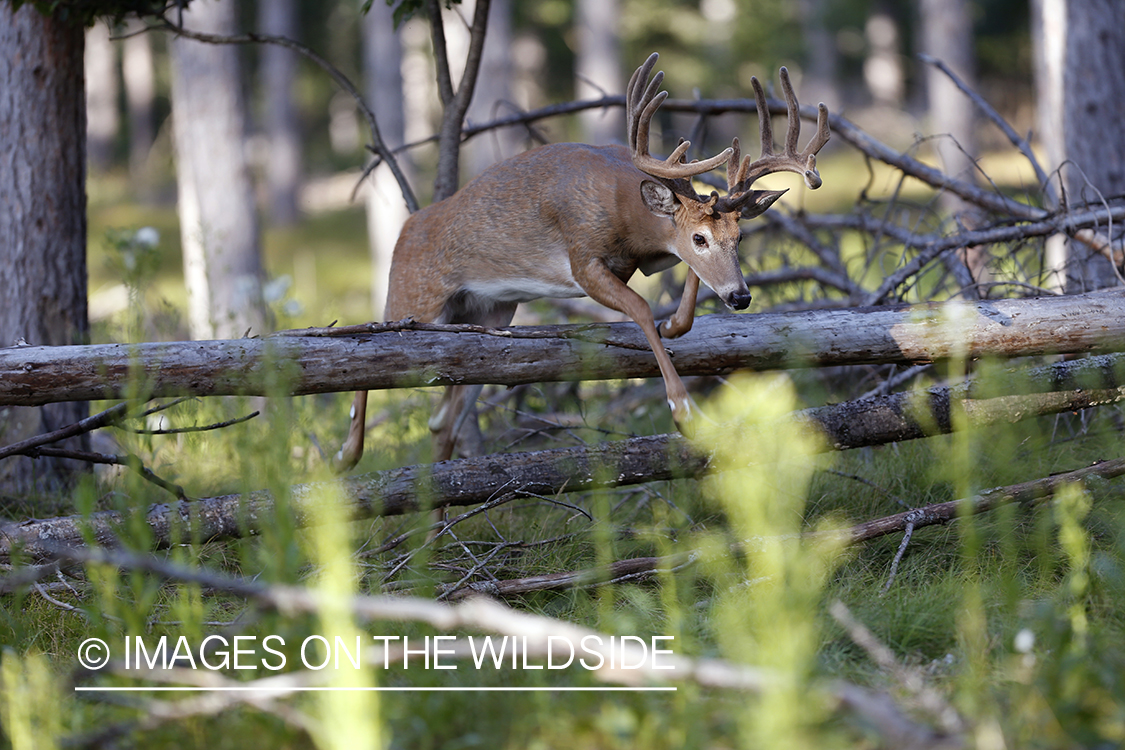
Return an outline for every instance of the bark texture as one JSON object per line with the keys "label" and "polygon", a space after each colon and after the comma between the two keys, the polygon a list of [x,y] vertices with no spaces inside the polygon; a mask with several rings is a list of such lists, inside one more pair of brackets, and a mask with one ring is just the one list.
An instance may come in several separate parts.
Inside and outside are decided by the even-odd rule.
{"label": "bark texture", "polygon": [[[245,150],[245,103],[240,83],[238,49],[229,45],[211,45],[178,36],[171,41],[173,110],[182,240],[184,249],[185,278],[189,293],[189,321],[193,339],[238,338],[249,330],[258,335],[269,327],[262,291],[263,274],[257,216]],[[195,0],[183,14],[185,28],[228,35],[234,32],[235,4],[213,0]]]}
{"label": "bark texture", "polygon": [[[0,349],[0,404],[35,405],[57,401],[124,397],[140,377],[149,395],[287,395],[475,383],[511,385],[566,380],[653,377],[659,375],[654,356],[639,328],[632,323],[482,329],[475,326],[439,326],[404,323],[287,332],[263,339]],[[883,363],[919,363],[951,358],[1012,357],[1067,353],[1125,352],[1125,289],[1080,295],[959,303],[811,311],[773,314],[701,316],[687,335],[665,343],[680,375],[714,374],[744,368],[759,370]]]}
{"label": "bark texture", "polygon": [[[276,45],[266,44],[261,47],[261,74],[266,116],[265,129],[269,143],[269,152],[266,164],[266,175],[269,194],[269,217],[275,224],[286,225],[295,223],[299,216],[298,198],[302,174],[302,160],[300,124],[294,97],[298,57],[294,52]],[[259,25],[263,33],[295,39],[299,38],[297,0],[258,0]]]}
{"label": "bark texture", "polygon": [[[1039,111],[1039,135],[1047,152],[1048,170],[1062,168],[1066,204],[1100,204],[1103,199],[1117,205],[1125,195],[1125,137],[1119,124],[1125,120],[1125,7],[1120,0],[1033,0],[1033,48],[1036,53],[1036,83]],[[1066,291],[1079,292],[1118,284],[1118,279],[1108,259],[1085,245],[1072,241],[1064,249],[1060,240],[1050,261],[1064,270]]]}
{"label": "bark texture", "polygon": [[[87,338],[85,147],[86,122],[83,72],[84,30],[43,16],[28,4],[13,14],[9,3],[0,3],[0,301],[0,344],[8,347],[20,340],[34,346],[60,346],[81,343]],[[82,466],[57,460],[18,458],[0,464],[0,494],[53,489],[70,481]],[[64,403],[33,409],[0,407],[0,442],[7,443],[63,426],[86,416],[85,403]]]}
{"label": "bark texture", "polygon": [[[287,500],[297,526],[317,524],[317,508],[325,492],[340,492],[350,516],[357,519],[414,512],[433,507],[477,505],[485,502],[694,477],[725,468],[682,436],[665,434],[587,446],[475,457],[377,472],[329,482],[293,486]],[[1088,393],[1051,393],[1038,397],[1011,397],[973,401],[954,396],[948,389],[934,389],[919,399],[912,394],[884,399],[862,400],[798,412],[792,418],[830,438],[820,448],[841,450],[949,432],[953,427],[950,409],[963,409],[973,425],[1007,422],[1124,399],[1125,387]],[[276,498],[265,489],[245,495],[233,494],[150,506],[145,516],[155,547],[165,547],[184,541],[242,537],[258,533],[265,524],[277,522]],[[18,547],[34,557],[49,557],[54,548],[84,544],[83,529],[88,529],[99,544],[114,546],[126,519],[117,511],[103,511],[86,518],[75,516],[0,524],[0,558]],[[738,445],[748,430],[774,431],[776,423],[731,428],[724,444]]]}

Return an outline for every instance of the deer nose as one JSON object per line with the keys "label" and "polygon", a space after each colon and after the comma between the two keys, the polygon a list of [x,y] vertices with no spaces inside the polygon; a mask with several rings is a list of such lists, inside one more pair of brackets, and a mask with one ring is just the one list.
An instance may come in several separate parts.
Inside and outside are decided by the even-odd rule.
{"label": "deer nose", "polygon": [[735,310],[743,310],[747,308],[752,300],[752,296],[749,291],[741,291],[737,290],[730,293],[726,301],[726,305]]}

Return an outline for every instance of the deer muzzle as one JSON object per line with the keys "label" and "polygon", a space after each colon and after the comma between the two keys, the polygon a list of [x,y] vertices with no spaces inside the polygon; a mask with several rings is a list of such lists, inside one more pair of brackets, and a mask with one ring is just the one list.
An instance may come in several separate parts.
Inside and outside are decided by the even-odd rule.
{"label": "deer muzzle", "polygon": [[727,306],[734,310],[743,310],[747,308],[752,300],[752,296],[748,290],[734,290],[728,295],[724,301]]}

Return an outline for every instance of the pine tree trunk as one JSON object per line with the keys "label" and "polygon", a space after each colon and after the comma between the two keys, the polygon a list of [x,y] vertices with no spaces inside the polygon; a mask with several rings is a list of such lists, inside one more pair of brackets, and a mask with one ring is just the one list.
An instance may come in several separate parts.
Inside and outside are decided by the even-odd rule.
{"label": "pine tree trunk", "polygon": [[[364,20],[363,33],[363,53],[366,101],[378,119],[380,134],[389,147],[396,148],[403,144],[405,137],[405,105],[402,67],[402,44],[393,24],[392,9],[384,3],[373,3]],[[372,289],[373,319],[382,319],[386,301],[390,265],[394,247],[401,229],[409,214],[398,184],[388,167],[380,165],[372,174],[366,189],[366,210],[370,255],[372,263]],[[413,174],[408,153],[399,155],[399,162],[408,176]]]}
{"label": "pine tree trunk", "polygon": [[[1066,204],[1100,203],[1104,199],[1116,204],[1125,196],[1125,135],[1120,124],[1125,121],[1125,4],[1120,0],[1033,0],[1033,47],[1036,53],[1036,85],[1039,102],[1039,132],[1048,156],[1047,170],[1062,168]],[[1066,291],[1077,292],[1115,285],[1119,280],[1107,258],[1075,241],[1064,247],[1060,241],[1051,260],[1065,276]]]}
{"label": "pine tree trunk", "polygon": [[[84,342],[88,333],[87,307],[85,157],[86,114],[83,74],[84,30],[41,15],[28,4],[13,14],[9,3],[0,3],[0,301],[0,346],[10,346],[21,340],[33,345],[64,345]],[[17,458],[0,463],[0,493],[15,494],[51,490],[69,484],[84,467],[58,460]],[[0,407],[0,444],[6,444],[77,421],[87,414],[87,404],[80,402],[32,408]],[[70,447],[83,448],[79,440]]]}
{"label": "pine tree trunk", "polygon": [[[262,297],[262,270],[257,213],[245,150],[245,101],[242,95],[237,47],[226,45],[211,45],[180,37],[171,40],[173,112],[183,241],[193,339],[238,338],[248,333],[260,334],[269,328],[268,315]],[[229,2],[195,0],[183,15],[186,28],[207,33],[231,34],[235,23],[235,6]]]}
{"label": "pine tree trunk", "polygon": [[[577,39],[575,81],[576,99],[594,99],[623,92],[625,87],[622,76],[621,41],[618,33],[619,17],[617,0],[579,0],[575,6]],[[620,108],[603,110],[591,110],[580,115],[584,142],[595,144],[617,143],[623,141],[625,130],[624,115]]]}
{"label": "pine tree trunk", "polygon": [[117,67],[117,51],[110,37],[110,29],[106,23],[99,22],[86,31],[85,61],[87,124],[87,153],[91,169],[104,172],[111,166],[120,123],[118,108],[119,85]]}
{"label": "pine tree trunk", "polygon": [[[300,124],[294,100],[294,88],[297,66],[297,53],[274,44],[265,44],[261,50],[261,80],[265,102],[265,128],[269,144],[269,152],[266,164],[266,177],[269,196],[269,218],[274,224],[287,225],[295,223],[299,215],[298,197],[302,173],[302,161]],[[295,39],[299,36],[296,0],[258,0],[259,24],[263,33]]]}
{"label": "pine tree trunk", "polygon": [[151,37],[146,33],[138,33],[143,24],[139,21],[134,21],[128,27],[131,34],[124,41],[122,47],[122,71],[128,111],[129,159],[130,176],[136,193],[143,196],[149,186],[147,162],[154,140],[154,118],[155,78]]}
{"label": "pine tree trunk", "polygon": [[[941,169],[956,179],[971,183],[977,181],[974,104],[944,72],[932,65],[925,65],[925,79],[932,143]],[[922,0],[919,4],[920,40],[923,51],[945,64],[971,88],[976,89],[972,20],[968,0]],[[987,249],[979,247],[962,249],[956,253],[945,256],[944,261],[968,299],[980,299],[977,284],[991,280],[987,267]],[[976,224],[973,207],[955,195],[946,192],[939,200],[944,212],[955,217],[960,224],[971,227]]]}

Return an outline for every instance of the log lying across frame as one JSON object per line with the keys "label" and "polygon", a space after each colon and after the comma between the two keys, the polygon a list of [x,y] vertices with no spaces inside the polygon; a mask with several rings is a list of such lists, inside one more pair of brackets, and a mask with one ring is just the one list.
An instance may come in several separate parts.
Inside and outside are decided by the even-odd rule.
{"label": "log lying across frame", "polygon": [[[34,406],[59,401],[190,395],[290,395],[465,383],[512,385],[547,381],[648,377],[658,376],[655,360],[639,328],[632,323],[529,327],[492,330],[470,327],[421,325],[404,323],[284,332],[260,339],[51,347],[21,346],[0,349],[0,405]],[[972,358],[1125,351],[1125,289],[1088,294],[1005,300],[765,314],[701,316],[687,336],[665,342],[681,375],[710,374],[744,368],[761,369],[885,363],[919,363],[961,356]]]}
{"label": "log lying across frame", "polygon": [[[712,460],[680,435],[666,434],[577,447],[483,456],[394,469],[318,484],[295,485],[290,491],[289,503],[298,527],[315,523],[324,491],[339,491],[347,514],[356,519],[413,512],[427,506],[467,506],[504,498],[552,496],[560,493],[700,476],[715,470]],[[958,424],[980,426],[1125,401],[1125,386],[1118,385],[1125,357],[1106,355],[1064,365],[1035,368],[1009,378],[1043,388],[1053,383],[1071,390],[977,399],[964,397],[972,388],[933,388],[921,393],[903,393],[802,410],[792,418],[824,433],[827,439],[821,448],[839,450],[948,432]],[[265,490],[150,506],[145,514],[154,547],[166,547],[179,541],[242,537],[258,533],[264,525],[276,522],[276,499]],[[82,545],[88,539],[112,546],[127,517],[115,511],[102,511],[89,515],[0,523],[0,557],[6,557],[17,547],[33,558],[48,557],[59,546]],[[1093,384],[1074,388],[1075,382]]]}

